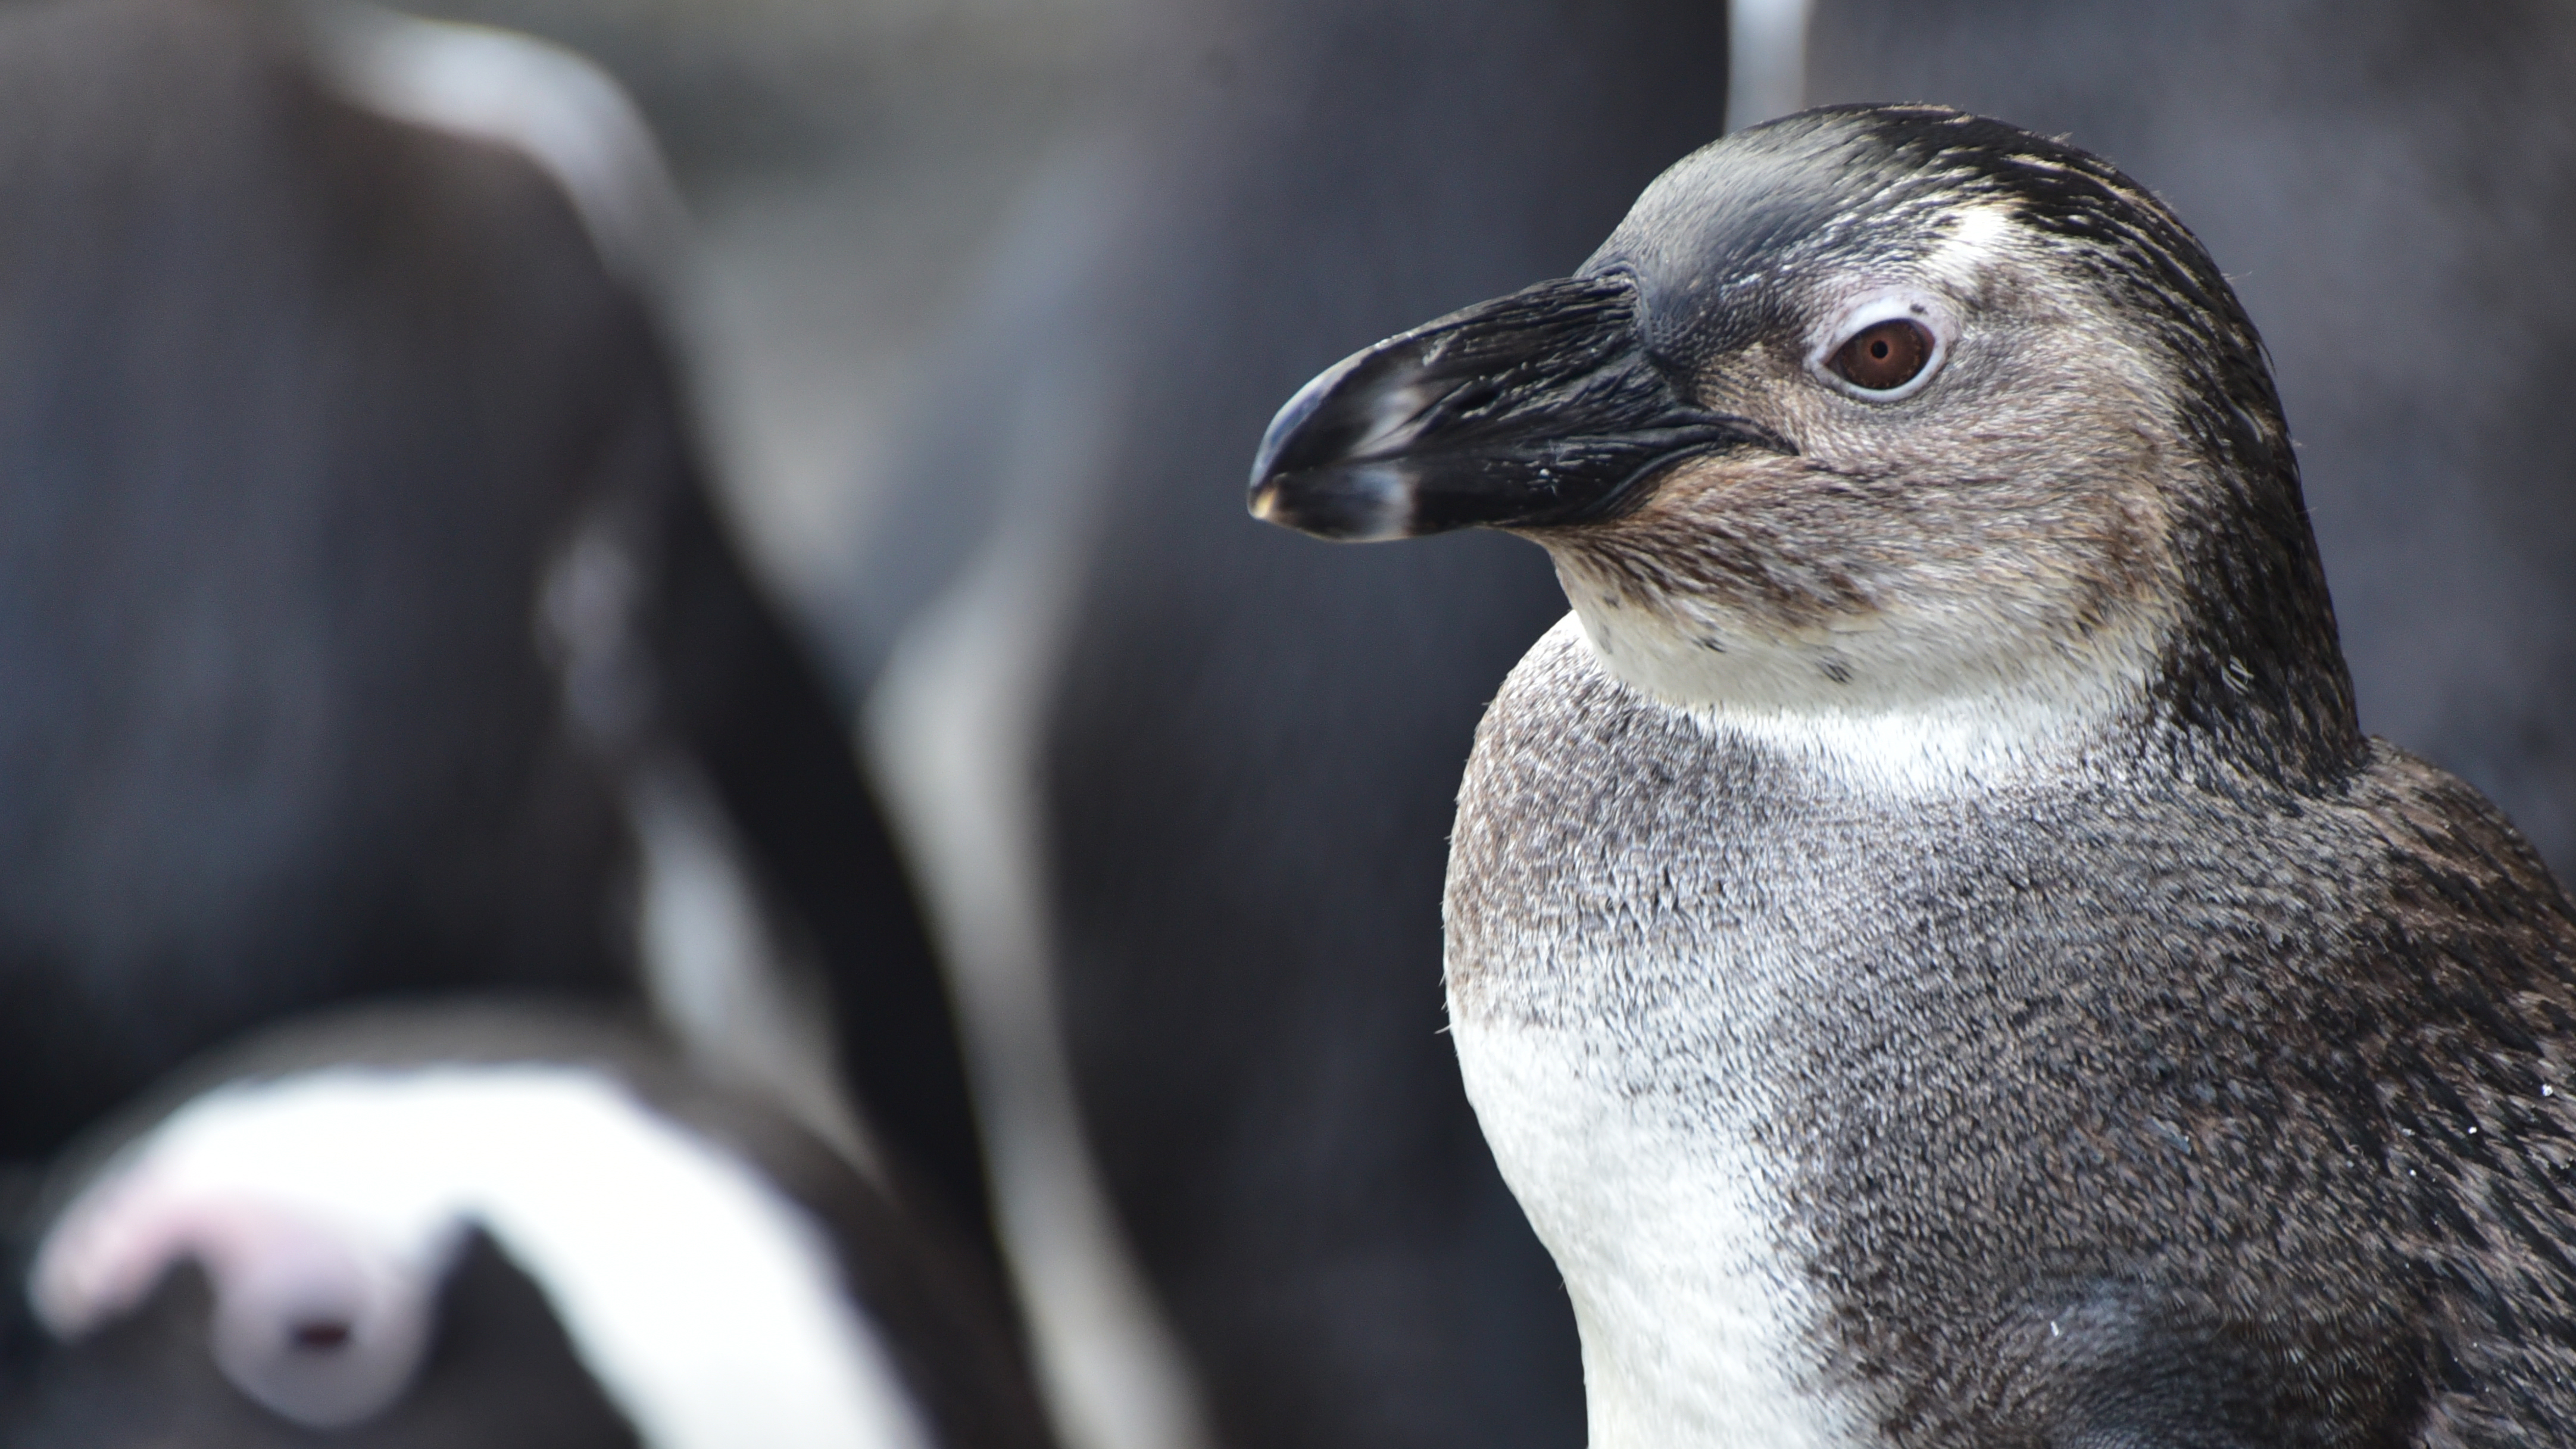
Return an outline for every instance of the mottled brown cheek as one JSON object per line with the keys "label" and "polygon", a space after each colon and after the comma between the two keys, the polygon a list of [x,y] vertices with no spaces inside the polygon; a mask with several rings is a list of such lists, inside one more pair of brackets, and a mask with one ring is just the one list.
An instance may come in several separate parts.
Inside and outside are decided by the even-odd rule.
{"label": "mottled brown cheek", "polygon": [[1686,459],[1656,484],[1642,502],[1623,516],[1582,526],[1528,531],[1532,538],[1578,561],[1584,573],[1615,594],[1619,606],[1647,607],[1676,598],[1709,602],[1769,631],[1787,634],[1876,609],[1866,577],[1876,572],[1879,550],[1854,532],[1873,509],[1842,482],[1795,457]]}
{"label": "mottled brown cheek", "polygon": [[[2023,617],[2049,620],[2069,635],[2087,635],[2152,604],[2171,584],[2165,522],[2155,489],[2156,449],[2131,429],[2060,408],[2047,426],[2017,427],[1876,460],[1884,472],[1842,473],[1821,457],[1719,455],[1678,464],[1626,515],[1577,527],[1530,531],[1532,537],[1571,560],[1602,603],[1646,610],[1686,599],[1732,614],[1747,627],[1786,636],[1864,618],[1912,601],[2018,598]],[[2064,452],[2031,457],[2031,441],[2069,427],[2136,445],[2099,449],[2068,469]]]}
{"label": "mottled brown cheek", "polygon": [[2163,514],[2136,500],[2113,495],[2101,498],[2090,536],[2078,545],[2085,561],[2067,592],[2075,626],[2087,634],[2171,594],[2174,583]]}

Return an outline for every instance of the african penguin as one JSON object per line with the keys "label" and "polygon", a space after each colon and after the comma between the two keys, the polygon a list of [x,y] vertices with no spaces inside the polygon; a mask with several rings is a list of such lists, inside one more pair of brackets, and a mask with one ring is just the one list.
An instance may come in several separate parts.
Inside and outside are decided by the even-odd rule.
{"label": "african penguin", "polygon": [[2576,1146],[2564,1100],[2576,1037],[2576,908],[2510,824],[2467,785],[2359,730],[2288,439],[2256,333],[2202,247],[2151,194],[2072,146],[1944,108],[1816,110],[1729,137],[1668,170],[1579,272],[1454,314],[1354,355],[1301,390],[1262,440],[1251,504],[1266,519],[1342,540],[1499,526],[1544,544],[1575,609],[1514,670],[1481,724],[1460,799],[1445,905],[1452,1035],[1478,1119],[1575,1300],[1594,1445],[2506,1445],[2576,1434]]}
{"label": "african penguin", "polygon": [[35,1320],[0,1367],[0,1439],[14,1446],[137,1447],[179,1430],[191,1442],[389,1446],[633,1445],[645,1449],[1042,1449],[1050,1440],[999,1289],[951,1224],[851,1168],[838,1152],[764,1099],[712,1083],[656,1039],[592,1009],[501,1000],[366,1010],[289,1025],[196,1067],[63,1165],[36,1222],[22,1291]]}
{"label": "african penguin", "polygon": [[974,1218],[984,1206],[980,1158],[944,994],[909,888],[834,701],[734,544],[701,456],[664,319],[669,195],[649,138],[595,67],[525,39],[350,7],[255,0],[59,0],[0,9],[0,1167],[44,1160],[88,1120],[212,1043],[295,1011],[386,994],[513,987],[657,1002],[704,1060],[842,1125],[854,1114]]}

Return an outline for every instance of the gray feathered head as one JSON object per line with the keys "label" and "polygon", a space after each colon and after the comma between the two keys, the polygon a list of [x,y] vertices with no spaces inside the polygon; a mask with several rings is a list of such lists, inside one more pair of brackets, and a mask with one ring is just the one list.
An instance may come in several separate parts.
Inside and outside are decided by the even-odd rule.
{"label": "gray feathered head", "polygon": [[2067,708],[2078,697],[2175,726],[2168,734],[2285,779],[2336,773],[2359,746],[2347,679],[2280,409],[2257,332],[2204,248],[2153,196],[2096,156],[1994,121],[1931,107],[1846,107],[1793,115],[1705,147],[1666,172],[1577,274],[1464,310],[1355,354],[1301,390],[1269,429],[1253,473],[1252,510],[1262,518],[1333,539],[1399,538],[1465,526],[1504,527],[1547,545],[1596,649],[1624,678],[1681,706],[1847,710]]}

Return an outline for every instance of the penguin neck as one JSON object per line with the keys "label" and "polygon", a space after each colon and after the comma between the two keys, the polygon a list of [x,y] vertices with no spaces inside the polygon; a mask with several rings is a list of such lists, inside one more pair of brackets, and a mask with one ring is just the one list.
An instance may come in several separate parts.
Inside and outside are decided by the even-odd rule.
{"label": "penguin neck", "polygon": [[2157,711],[2151,686],[2159,650],[2151,626],[2095,636],[2082,651],[2043,651],[1983,667],[1954,660],[1924,662],[1855,637],[1822,644],[1729,634],[1715,645],[1704,628],[1678,629],[1644,610],[1607,611],[1591,591],[1571,589],[1572,619],[1600,667],[1660,708],[1684,716],[1698,727],[1810,763],[1861,786],[1908,794],[1990,786],[2008,778],[2073,768],[2119,739],[2135,740]]}

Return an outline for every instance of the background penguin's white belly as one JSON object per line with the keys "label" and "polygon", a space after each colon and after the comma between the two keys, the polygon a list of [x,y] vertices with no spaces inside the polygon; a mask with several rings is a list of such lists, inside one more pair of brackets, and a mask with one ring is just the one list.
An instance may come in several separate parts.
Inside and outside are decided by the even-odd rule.
{"label": "background penguin's white belly", "polygon": [[1872,1443],[1868,1415],[1821,1383],[1817,1298],[1806,1279],[1784,1195],[1789,1165],[1757,1140],[1756,1123],[1769,1113],[1750,1071],[1742,1094],[1711,1113],[1639,1079],[1606,1043],[1453,1007],[1453,1031],[1468,1092],[1503,1173],[1566,1277],[1583,1338],[1591,1449],[1671,1449],[1675,1446],[1816,1449]]}

